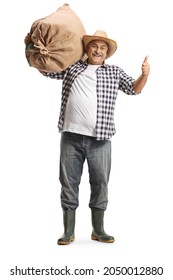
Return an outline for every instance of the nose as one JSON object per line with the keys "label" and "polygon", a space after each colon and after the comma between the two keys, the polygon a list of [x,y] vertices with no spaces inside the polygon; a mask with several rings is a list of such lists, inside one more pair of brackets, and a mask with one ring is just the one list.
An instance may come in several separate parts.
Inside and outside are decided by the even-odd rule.
{"label": "nose", "polygon": [[102,50],[101,49],[98,45],[96,48],[96,52],[98,53]]}

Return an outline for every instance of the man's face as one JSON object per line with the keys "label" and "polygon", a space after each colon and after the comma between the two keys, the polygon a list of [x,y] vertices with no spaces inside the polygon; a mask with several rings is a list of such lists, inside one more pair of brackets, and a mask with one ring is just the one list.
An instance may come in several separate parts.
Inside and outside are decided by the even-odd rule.
{"label": "man's face", "polygon": [[105,60],[107,55],[108,47],[107,43],[101,40],[94,40],[89,43],[87,51],[88,59],[88,63],[91,64],[98,65],[102,65],[104,61]]}

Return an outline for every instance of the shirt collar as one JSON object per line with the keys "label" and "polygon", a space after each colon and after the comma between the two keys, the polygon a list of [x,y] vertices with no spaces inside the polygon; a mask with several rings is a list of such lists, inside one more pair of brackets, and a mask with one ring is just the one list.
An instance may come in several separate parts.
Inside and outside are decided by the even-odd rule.
{"label": "shirt collar", "polygon": [[[87,60],[87,59],[84,61],[80,60],[81,63],[87,66],[88,65]],[[104,62],[106,61],[104,61],[103,65],[99,66],[102,67],[106,68],[110,66]]]}

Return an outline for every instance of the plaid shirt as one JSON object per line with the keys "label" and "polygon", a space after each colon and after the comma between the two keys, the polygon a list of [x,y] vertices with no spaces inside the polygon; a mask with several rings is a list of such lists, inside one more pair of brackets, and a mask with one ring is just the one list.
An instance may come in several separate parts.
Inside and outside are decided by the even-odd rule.
{"label": "plaid shirt", "polygon": [[[133,84],[135,80],[130,77],[120,68],[114,65],[103,64],[102,66],[98,67],[96,71],[97,79],[96,91],[97,93],[97,112],[96,135],[96,140],[107,140],[111,138],[116,132],[114,122],[114,113],[115,103],[118,91],[118,89],[129,95],[134,95]],[[62,94],[60,114],[58,125],[59,131],[61,132],[63,127],[65,110],[70,91],[72,84],[77,76],[86,69],[88,64],[85,62],[79,61],[60,73],[53,73],[45,72],[44,75],[51,78],[56,79],[63,79],[62,90]]]}

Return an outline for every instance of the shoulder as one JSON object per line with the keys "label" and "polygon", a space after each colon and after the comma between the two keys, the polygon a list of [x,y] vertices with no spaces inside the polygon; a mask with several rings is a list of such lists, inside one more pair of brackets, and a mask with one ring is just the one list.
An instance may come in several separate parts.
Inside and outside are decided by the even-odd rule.
{"label": "shoulder", "polygon": [[101,71],[102,71],[108,74],[113,74],[117,75],[121,73],[121,68],[115,65],[104,64],[100,67]]}
{"label": "shoulder", "polygon": [[121,68],[115,65],[106,64],[106,63],[102,65],[103,70],[104,69],[111,70],[117,70],[121,69]]}
{"label": "shoulder", "polygon": [[67,72],[77,69],[79,69],[85,67],[86,63],[81,60],[78,61],[71,65],[66,69]]}

